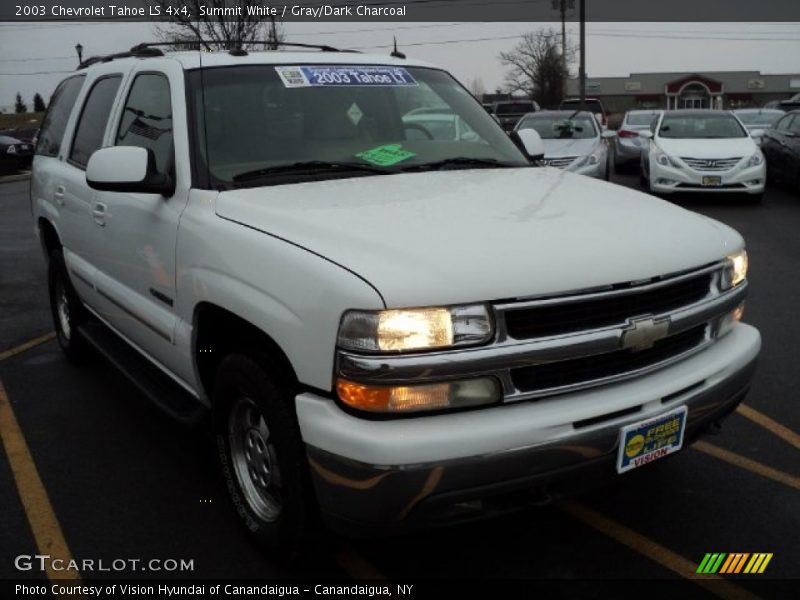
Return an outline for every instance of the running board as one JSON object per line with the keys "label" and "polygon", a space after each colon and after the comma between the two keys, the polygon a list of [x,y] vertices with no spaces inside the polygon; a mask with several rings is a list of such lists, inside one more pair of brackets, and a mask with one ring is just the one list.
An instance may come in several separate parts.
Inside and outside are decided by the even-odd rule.
{"label": "running board", "polygon": [[86,341],[123,374],[150,400],[167,415],[185,425],[190,426],[197,424],[206,415],[208,410],[200,401],[129,345],[110,329],[98,321],[90,320],[79,327],[78,332]]}

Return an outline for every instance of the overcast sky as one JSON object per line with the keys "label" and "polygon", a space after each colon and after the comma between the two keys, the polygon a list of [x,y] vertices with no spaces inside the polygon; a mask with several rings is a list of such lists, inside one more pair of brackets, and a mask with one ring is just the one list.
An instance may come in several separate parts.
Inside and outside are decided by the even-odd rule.
{"label": "overcast sky", "polygon": [[[589,76],[625,76],[632,72],[667,72],[729,70],[754,70],[766,73],[800,73],[800,23],[587,23],[587,71]],[[504,70],[497,57],[499,52],[512,49],[522,33],[549,27],[560,28],[560,24],[524,23],[293,23],[284,25],[287,40],[316,43],[383,53],[396,34],[400,49],[408,55],[444,66],[466,85],[477,77],[489,92],[503,85]],[[150,23],[70,23],[26,23],[0,24],[0,106],[6,113],[12,109],[15,95],[19,91],[31,109],[33,93],[40,92],[47,100],[59,81],[75,68],[77,60],[74,48],[78,42],[84,46],[84,57],[124,50],[139,42],[155,40],[154,25]],[[568,40],[577,43],[577,26],[568,25]]]}

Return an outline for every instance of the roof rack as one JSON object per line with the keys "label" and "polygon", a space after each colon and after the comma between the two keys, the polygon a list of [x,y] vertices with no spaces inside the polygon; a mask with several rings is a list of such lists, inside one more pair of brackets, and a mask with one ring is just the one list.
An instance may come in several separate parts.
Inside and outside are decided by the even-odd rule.
{"label": "roof rack", "polygon": [[[164,52],[158,48],[163,47],[171,47],[184,45],[195,46],[204,46],[209,49],[212,45],[217,45],[221,42],[215,40],[198,39],[167,42],[150,42],[137,44],[128,51],[106,55],[87,58],[79,64],[78,69],[84,69],[94,64],[108,62],[118,59],[133,57],[153,57],[164,56]],[[291,47],[315,49],[325,52],[338,52],[361,53],[357,50],[341,49],[326,45],[273,41],[250,41],[246,42],[232,43],[232,47],[227,51],[234,56],[245,56],[249,53],[241,47],[245,45],[260,45],[272,47]]]}

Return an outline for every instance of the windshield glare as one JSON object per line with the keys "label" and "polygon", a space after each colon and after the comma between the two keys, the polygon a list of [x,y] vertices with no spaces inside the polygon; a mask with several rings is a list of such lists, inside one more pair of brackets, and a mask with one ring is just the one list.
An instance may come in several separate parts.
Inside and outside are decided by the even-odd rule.
{"label": "windshield glare", "polygon": [[711,139],[748,137],[747,133],[733,116],[728,114],[718,114],[714,115],[683,115],[665,116],[662,121],[658,136],[665,138],[692,139]]}
{"label": "windshield glare", "polygon": [[[477,101],[447,73],[434,69],[406,67],[400,85],[373,73],[369,67],[350,67],[349,83],[336,79],[345,76],[338,64],[319,67],[324,76],[320,85],[294,84],[290,67],[269,65],[214,68],[191,72],[190,79],[198,153],[197,160],[207,165],[212,187],[230,187],[237,176],[258,170],[309,162],[363,165],[392,172],[458,158],[496,161],[502,165],[529,166],[528,161]],[[367,74],[373,77],[368,84],[353,84],[353,77],[366,78]],[[291,180],[303,181],[304,173],[292,174]],[[378,67],[385,72],[396,67]],[[264,181],[247,184],[260,186]]]}
{"label": "windshield glare", "polygon": [[660,113],[629,113],[625,122],[626,125],[637,126],[649,126],[658,115]]}
{"label": "windshield glare", "polygon": [[519,129],[535,129],[542,139],[589,139],[597,137],[596,131],[592,117],[583,116],[577,116],[571,119],[560,116],[534,116],[525,118],[519,125]]}
{"label": "windshield glare", "polygon": [[736,115],[744,125],[774,125],[781,116],[786,113],[779,112],[775,113],[770,112],[762,113],[755,112],[753,113],[737,113]]}

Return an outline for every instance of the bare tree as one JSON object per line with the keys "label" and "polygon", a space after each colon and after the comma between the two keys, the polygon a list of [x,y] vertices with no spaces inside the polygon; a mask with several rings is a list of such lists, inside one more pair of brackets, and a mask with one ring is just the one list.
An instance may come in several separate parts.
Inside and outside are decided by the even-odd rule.
{"label": "bare tree", "polygon": [[562,58],[561,37],[555,30],[549,29],[545,31],[534,32],[525,34],[522,40],[509,52],[500,52],[499,59],[503,65],[510,67],[505,79],[507,89],[512,93],[523,92],[545,107],[557,106],[562,99],[565,79],[569,76],[568,65],[573,62],[574,48],[567,46],[567,55]]}
{"label": "bare tree", "polygon": [[[161,14],[168,16],[169,21],[155,25],[158,37],[165,42],[173,42],[182,49],[191,48],[210,50],[241,48],[246,49],[260,48],[277,49],[278,43],[284,40],[283,25],[274,17],[248,15],[248,8],[263,5],[257,0],[241,0],[233,4],[228,0],[150,0],[151,4],[161,7]],[[239,5],[242,14],[238,16],[226,15],[221,10]],[[207,9],[206,14],[201,15],[200,5]]]}

